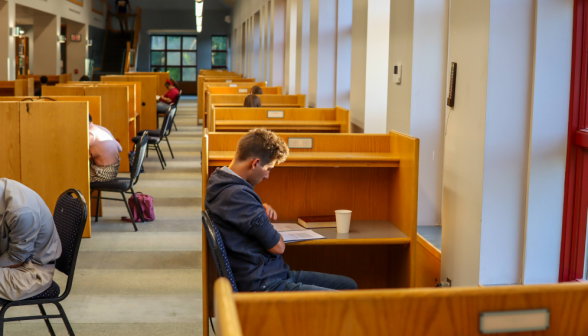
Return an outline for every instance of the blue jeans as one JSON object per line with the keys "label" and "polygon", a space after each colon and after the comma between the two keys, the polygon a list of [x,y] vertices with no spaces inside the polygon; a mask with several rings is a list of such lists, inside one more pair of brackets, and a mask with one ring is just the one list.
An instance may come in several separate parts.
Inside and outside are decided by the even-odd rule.
{"label": "blue jeans", "polygon": [[266,280],[255,292],[272,291],[314,291],[337,290],[346,290],[357,289],[358,287],[354,280],[348,277],[323,273],[303,271],[289,271],[286,280],[276,279]]}
{"label": "blue jeans", "polygon": [[157,113],[165,113],[168,109],[170,105],[171,104],[169,104],[162,102],[158,102],[157,105]]}

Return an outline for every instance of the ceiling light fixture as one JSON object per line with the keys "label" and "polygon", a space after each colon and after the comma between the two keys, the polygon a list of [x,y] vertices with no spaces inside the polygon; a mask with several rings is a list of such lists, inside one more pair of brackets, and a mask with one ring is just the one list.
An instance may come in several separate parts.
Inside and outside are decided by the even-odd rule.
{"label": "ceiling light fixture", "polygon": [[201,1],[196,0],[195,3],[195,16],[200,17],[202,16],[203,12],[203,0],[199,0]]}

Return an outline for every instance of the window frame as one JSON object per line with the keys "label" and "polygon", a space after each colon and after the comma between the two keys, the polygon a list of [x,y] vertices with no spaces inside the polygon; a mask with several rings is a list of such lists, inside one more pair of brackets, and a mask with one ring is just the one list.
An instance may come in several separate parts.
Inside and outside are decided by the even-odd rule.
{"label": "window frame", "polygon": [[[211,68],[214,69],[228,69],[228,52],[229,42],[228,35],[212,35],[211,38]],[[226,41],[226,49],[222,50],[216,50],[212,49],[212,39],[215,37],[224,37]],[[212,58],[213,53],[223,53],[226,55],[225,58],[226,62],[224,66],[215,66],[212,61],[213,57]]]}
{"label": "window frame", "polygon": [[[154,68],[159,68],[163,71],[169,71],[170,68],[179,68],[179,79],[173,78],[179,82],[194,83],[197,83],[198,69],[198,60],[197,62],[198,50],[196,46],[196,50],[184,49],[184,38],[195,38],[197,47],[198,35],[189,35],[167,34],[152,34],[150,37],[149,68],[152,73]],[[168,52],[179,52],[180,56],[180,65],[168,65]],[[195,54],[196,65],[184,65],[183,52],[194,52]],[[153,52],[163,52],[165,60],[164,65],[152,65],[153,60],[152,55]],[[168,37],[180,37],[180,49],[168,49]],[[186,68],[191,68],[195,69],[195,80],[191,81],[184,81],[183,70]],[[153,37],[164,37],[164,49],[153,49]]]}

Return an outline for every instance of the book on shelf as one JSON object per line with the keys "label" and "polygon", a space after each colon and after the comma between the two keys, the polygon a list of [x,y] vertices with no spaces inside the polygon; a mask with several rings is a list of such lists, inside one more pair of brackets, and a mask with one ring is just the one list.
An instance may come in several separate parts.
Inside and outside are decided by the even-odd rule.
{"label": "book on shelf", "polygon": [[327,216],[306,216],[298,218],[298,223],[302,226],[308,229],[317,228],[336,228],[336,215],[329,215]]}

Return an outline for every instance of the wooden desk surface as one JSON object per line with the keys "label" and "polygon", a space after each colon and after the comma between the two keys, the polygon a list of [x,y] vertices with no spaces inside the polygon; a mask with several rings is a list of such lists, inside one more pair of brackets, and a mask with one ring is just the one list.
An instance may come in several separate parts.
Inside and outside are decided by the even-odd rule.
{"label": "wooden desk surface", "polygon": [[[398,167],[400,160],[398,156],[390,153],[365,153],[343,152],[290,152],[286,161],[278,166],[279,167],[375,167]],[[234,151],[209,151],[209,166],[226,166],[231,162],[234,156]]]}
{"label": "wooden desk surface", "polygon": [[351,221],[350,232],[346,234],[340,234],[336,232],[336,228],[317,228],[311,230],[327,238],[323,239],[287,243],[288,246],[309,245],[395,245],[410,244],[410,238],[389,221]]}

